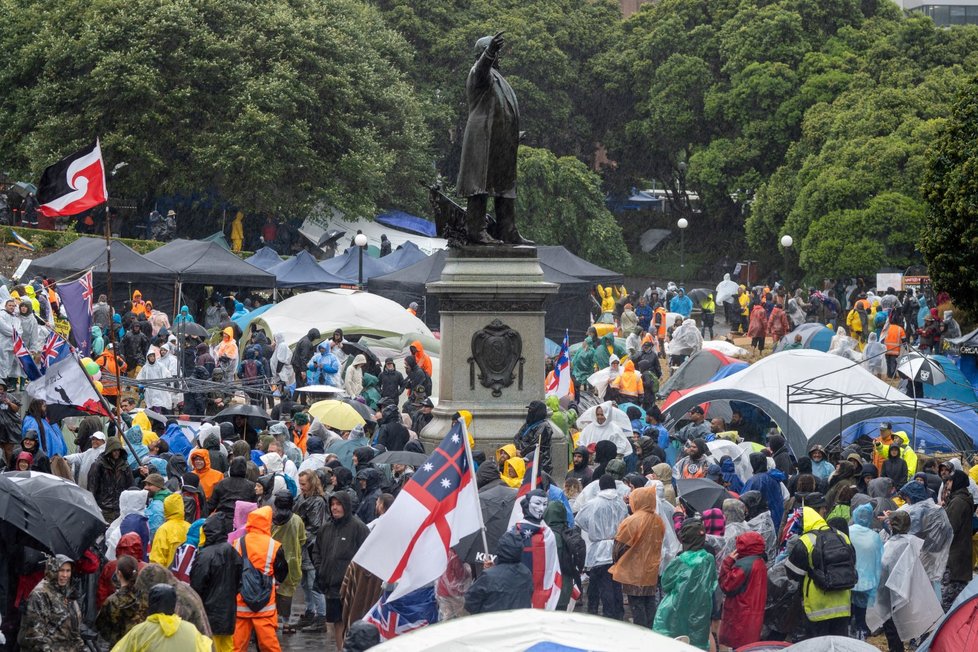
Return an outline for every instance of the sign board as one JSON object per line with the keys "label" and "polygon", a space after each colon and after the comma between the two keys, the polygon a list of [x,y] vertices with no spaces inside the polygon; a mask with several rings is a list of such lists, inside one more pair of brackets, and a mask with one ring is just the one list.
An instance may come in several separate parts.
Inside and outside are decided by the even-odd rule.
{"label": "sign board", "polygon": [[904,275],[898,272],[896,273],[877,273],[876,278],[876,288],[879,294],[890,288],[892,288],[898,291],[903,290]]}
{"label": "sign board", "polygon": [[31,259],[25,259],[22,259],[16,270],[12,276],[12,279],[16,280],[20,280],[26,272],[32,261]]}
{"label": "sign board", "polygon": [[918,296],[922,293],[929,296],[932,292],[931,283],[929,276],[908,276],[903,276],[903,289],[906,290],[913,289]]}

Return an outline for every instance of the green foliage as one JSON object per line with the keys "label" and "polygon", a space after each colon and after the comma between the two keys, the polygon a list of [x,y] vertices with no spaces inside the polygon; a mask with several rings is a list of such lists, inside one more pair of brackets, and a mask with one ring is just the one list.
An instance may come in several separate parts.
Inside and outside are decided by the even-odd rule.
{"label": "green foliage", "polygon": [[100,134],[108,166],[125,160],[130,166],[109,184],[116,196],[142,197],[160,193],[192,194],[213,191],[247,211],[301,210],[320,198],[354,215],[372,215],[378,205],[420,205],[424,194],[416,182],[429,174],[428,140],[419,99],[403,73],[411,64],[412,51],[404,39],[385,26],[377,10],[358,0],[277,0],[260,4],[244,0],[69,0],[53,3],[36,0],[0,0],[6,22],[0,33],[0,84],[7,90],[0,104],[0,158],[6,169],[36,179],[43,167]]}
{"label": "green foliage", "polygon": [[529,239],[545,244],[558,244],[591,262],[617,270],[625,269],[632,263],[624,242],[621,229],[605,205],[599,177],[574,157],[556,157],[551,151],[521,146],[519,155],[518,170],[520,185],[517,197],[517,218],[521,233]]}
{"label": "green foliage", "polygon": [[923,188],[928,205],[925,234],[921,243],[931,277],[936,287],[948,291],[953,297],[956,306],[962,308],[972,315],[978,314],[978,78],[972,78],[962,89],[953,105],[950,117],[941,128],[929,157]]}

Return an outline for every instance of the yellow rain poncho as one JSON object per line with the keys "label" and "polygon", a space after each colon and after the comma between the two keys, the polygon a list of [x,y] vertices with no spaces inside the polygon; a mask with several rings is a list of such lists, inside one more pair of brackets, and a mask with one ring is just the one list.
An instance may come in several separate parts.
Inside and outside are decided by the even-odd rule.
{"label": "yellow rain poncho", "polygon": [[185,542],[190,525],[184,518],[184,506],[182,496],[178,494],[171,494],[164,499],[163,506],[165,520],[156,533],[153,539],[151,552],[149,558],[150,562],[160,564],[166,569],[172,564],[177,548]]}
{"label": "yellow rain poncho", "polygon": [[134,627],[112,648],[112,652],[210,652],[213,648],[211,639],[199,632],[195,626],[182,620],[179,616],[156,613],[147,617],[145,621]]}

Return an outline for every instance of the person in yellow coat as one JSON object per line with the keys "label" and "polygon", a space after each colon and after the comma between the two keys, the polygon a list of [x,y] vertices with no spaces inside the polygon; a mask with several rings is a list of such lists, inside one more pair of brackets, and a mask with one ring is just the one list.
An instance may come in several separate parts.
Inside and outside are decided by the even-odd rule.
{"label": "person in yellow coat", "polygon": [[599,284],[597,288],[600,299],[600,305],[602,313],[607,312],[613,312],[615,308],[615,298],[613,295],[613,290],[611,287],[605,288]]}
{"label": "person in yellow coat", "polygon": [[157,531],[153,539],[149,559],[150,563],[156,563],[168,568],[172,564],[177,548],[185,542],[190,525],[184,518],[184,504],[181,494],[171,494],[165,498],[163,502],[164,522]]}
{"label": "person in yellow coat", "polygon": [[242,211],[238,211],[235,216],[231,224],[230,238],[231,238],[232,251],[236,253],[241,251],[244,237],[243,228],[243,223],[244,215]]}
{"label": "person in yellow coat", "polygon": [[145,621],[135,626],[112,648],[112,652],[210,652],[213,648],[211,639],[200,632],[194,625],[175,614],[177,598],[175,588],[166,584],[157,584],[150,589],[148,597],[147,617]]}

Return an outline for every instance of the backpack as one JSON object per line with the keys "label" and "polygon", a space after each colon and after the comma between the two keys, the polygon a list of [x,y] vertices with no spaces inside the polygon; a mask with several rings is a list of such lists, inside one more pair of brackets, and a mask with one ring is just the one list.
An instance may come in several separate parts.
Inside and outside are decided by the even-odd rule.
{"label": "backpack", "polygon": [[586,545],[582,537],[580,527],[576,526],[566,528],[561,535],[568,551],[575,570],[575,575],[579,575],[585,567],[586,559]]}
{"label": "backpack", "polygon": [[240,593],[241,597],[245,603],[252,611],[257,612],[267,606],[272,594],[274,586],[274,577],[265,574],[254,567],[248,556],[245,542],[246,536],[239,538],[243,564]]}
{"label": "backpack", "polygon": [[251,380],[258,378],[258,369],[256,361],[251,359],[243,361],[242,366],[242,374],[244,378]]}
{"label": "backpack", "polygon": [[815,541],[810,552],[810,577],[817,587],[824,591],[835,591],[852,589],[858,581],[856,566],[855,552],[852,546],[836,531],[832,528],[815,532]]}

